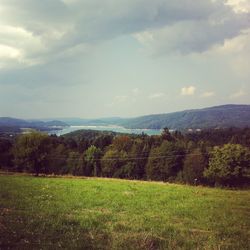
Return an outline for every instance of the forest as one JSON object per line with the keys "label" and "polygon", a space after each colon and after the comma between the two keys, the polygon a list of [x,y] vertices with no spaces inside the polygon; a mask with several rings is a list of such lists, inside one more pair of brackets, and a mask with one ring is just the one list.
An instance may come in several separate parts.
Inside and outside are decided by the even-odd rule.
{"label": "forest", "polygon": [[213,129],[190,133],[170,132],[166,127],[160,136],[149,136],[145,134],[136,135],[122,134],[104,131],[82,130],[70,133],[60,137],[39,132],[33,132],[16,136],[13,138],[0,136],[0,167],[2,171],[19,172],[25,172],[37,175],[63,175],[92,176],[131,179],[184,183],[194,185],[202,185],[236,187],[243,187],[249,185],[250,181],[250,128],[239,129],[235,128],[217,130]]}

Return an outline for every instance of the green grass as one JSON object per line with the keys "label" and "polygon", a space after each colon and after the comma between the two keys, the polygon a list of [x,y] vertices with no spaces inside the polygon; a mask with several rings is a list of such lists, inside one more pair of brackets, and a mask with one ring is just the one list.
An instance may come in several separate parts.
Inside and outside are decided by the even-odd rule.
{"label": "green grass", "polygon": [[250,191],[236,191],[170,184],[95,178],[50,178],[12,175],[14,176],[0,175],[0,249],[57,249],[61,248],[68,249],[249,249],[250,227]]}

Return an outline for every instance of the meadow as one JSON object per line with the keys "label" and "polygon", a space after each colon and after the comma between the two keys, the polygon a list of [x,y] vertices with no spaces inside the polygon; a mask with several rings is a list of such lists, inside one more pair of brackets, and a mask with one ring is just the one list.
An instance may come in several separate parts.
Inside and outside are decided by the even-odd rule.
{"label": "meadow", "polygon": [[73,178],[37,177],[25,175],[12,175],[0,174],[0,249],[250,249],[250,190],[231,190],[155,182],[132,181],[101,178]]}

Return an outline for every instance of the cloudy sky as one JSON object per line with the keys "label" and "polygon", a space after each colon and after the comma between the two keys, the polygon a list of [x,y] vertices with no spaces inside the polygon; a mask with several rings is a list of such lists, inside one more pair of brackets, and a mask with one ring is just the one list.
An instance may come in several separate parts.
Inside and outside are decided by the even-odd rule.
{"label": "cloudy sky", "polygon": [[160,113],[232,103],[250,104],[250,0],[108,0],[0,0],[0,116],[12,116],[22,118],[78,117],[89,118],[119,116],[126,117],[156,113]]}

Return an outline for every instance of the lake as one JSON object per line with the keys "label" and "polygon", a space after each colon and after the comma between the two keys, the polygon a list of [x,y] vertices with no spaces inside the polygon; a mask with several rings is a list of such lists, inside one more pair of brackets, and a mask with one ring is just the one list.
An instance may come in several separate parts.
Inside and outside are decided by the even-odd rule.
{"label": "lake", "polygon": [[107,125],[109,126],[72,126],[66,127],[61,130],[50,131],[49,135],[50,134],[55,134],[58,136],[62,135],[75,131],[84,129],[87,130],[109,131],[124,133],[133,134],[140,134],[144,133],[148,135],[160,135],[162,131],[161,129],[129,129],[119,126],[111,125]]}

